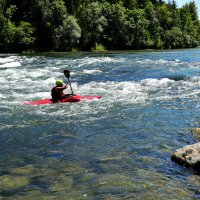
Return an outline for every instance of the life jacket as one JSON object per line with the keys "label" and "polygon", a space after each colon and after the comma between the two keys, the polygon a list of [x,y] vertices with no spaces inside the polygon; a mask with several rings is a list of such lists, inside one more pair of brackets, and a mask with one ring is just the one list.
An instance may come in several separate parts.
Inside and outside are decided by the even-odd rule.
{"label": "life jacket", "polygon": [[52,88],[51,93],[52,99],[53,101],[57,101],[62,100],[63,95],[64,95],[62,91],[58,91],[56,90],[56,86]]}

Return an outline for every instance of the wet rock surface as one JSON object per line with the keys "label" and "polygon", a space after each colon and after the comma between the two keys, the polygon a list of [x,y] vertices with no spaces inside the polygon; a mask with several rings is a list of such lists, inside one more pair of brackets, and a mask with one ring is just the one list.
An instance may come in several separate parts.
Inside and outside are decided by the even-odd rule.
{"label": "wet rock surface", "polygon": [[[188,145],[182,148],[178,149],[172,154],[171,159],[177,163],[181,165],[183,165],[187,167],[191,167],[198,171],[200,171],[200,142],[190,145]],[[190,130],[194,138],[197,138],[195,139],[200,140],[200,128],[194,128]]]}

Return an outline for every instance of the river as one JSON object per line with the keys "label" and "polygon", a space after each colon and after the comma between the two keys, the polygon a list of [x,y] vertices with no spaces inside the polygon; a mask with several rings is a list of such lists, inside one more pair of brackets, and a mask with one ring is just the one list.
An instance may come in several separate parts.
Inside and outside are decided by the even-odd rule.
{"label": "river", "polygon": [[[171,161],[171,155],[177,149],[198,141],[190,133],[191,128],[199,127],[200,91],[200,49],[188,49],[184,50],[133,52],[78,53],[20,54],[0,54],[0,154],[0,199],[5,200],[9,199],[26,200],[41,199],[77,200],[81,199],[94,200],[100,199],[111,200],[144,199],[195,199],[200,198],[200,176],[193,170],[178,165]],[[63,79],[67,84],[67,80],[63,74],[64,69],[72,71],[70,78],[74,93],[82,95],[101,95],[102,99],[75,103],[67,103],[35,106],[22,104],[26,101],[38,100],[44,98],[50,98],[50,91],[56,79]],[[65,91],[70,93],[70,88]]]}

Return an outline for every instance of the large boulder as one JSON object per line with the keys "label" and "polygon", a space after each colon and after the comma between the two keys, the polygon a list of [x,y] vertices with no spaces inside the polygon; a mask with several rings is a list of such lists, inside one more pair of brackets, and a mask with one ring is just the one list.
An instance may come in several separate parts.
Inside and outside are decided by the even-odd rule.
{"label": "large boulder", "polygon": [[191,144],[193,145],[188,145],[180,149],[176,150],[174,154],[172,155],[171,159],[176,162],[180,164],[182,164],[188,167],[192,167],[198,170],[200,170],[200,141],[199,143]]}

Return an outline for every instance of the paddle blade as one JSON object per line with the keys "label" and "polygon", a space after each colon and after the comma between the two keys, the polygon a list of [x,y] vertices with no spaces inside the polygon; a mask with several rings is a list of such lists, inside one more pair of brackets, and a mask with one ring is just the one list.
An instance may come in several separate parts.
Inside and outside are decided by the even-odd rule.
{"label": "paddle blade", "polygon": [[69,78],[70,76],[70,71],[68,70],[64,70],[63,72],[66,77]]}

